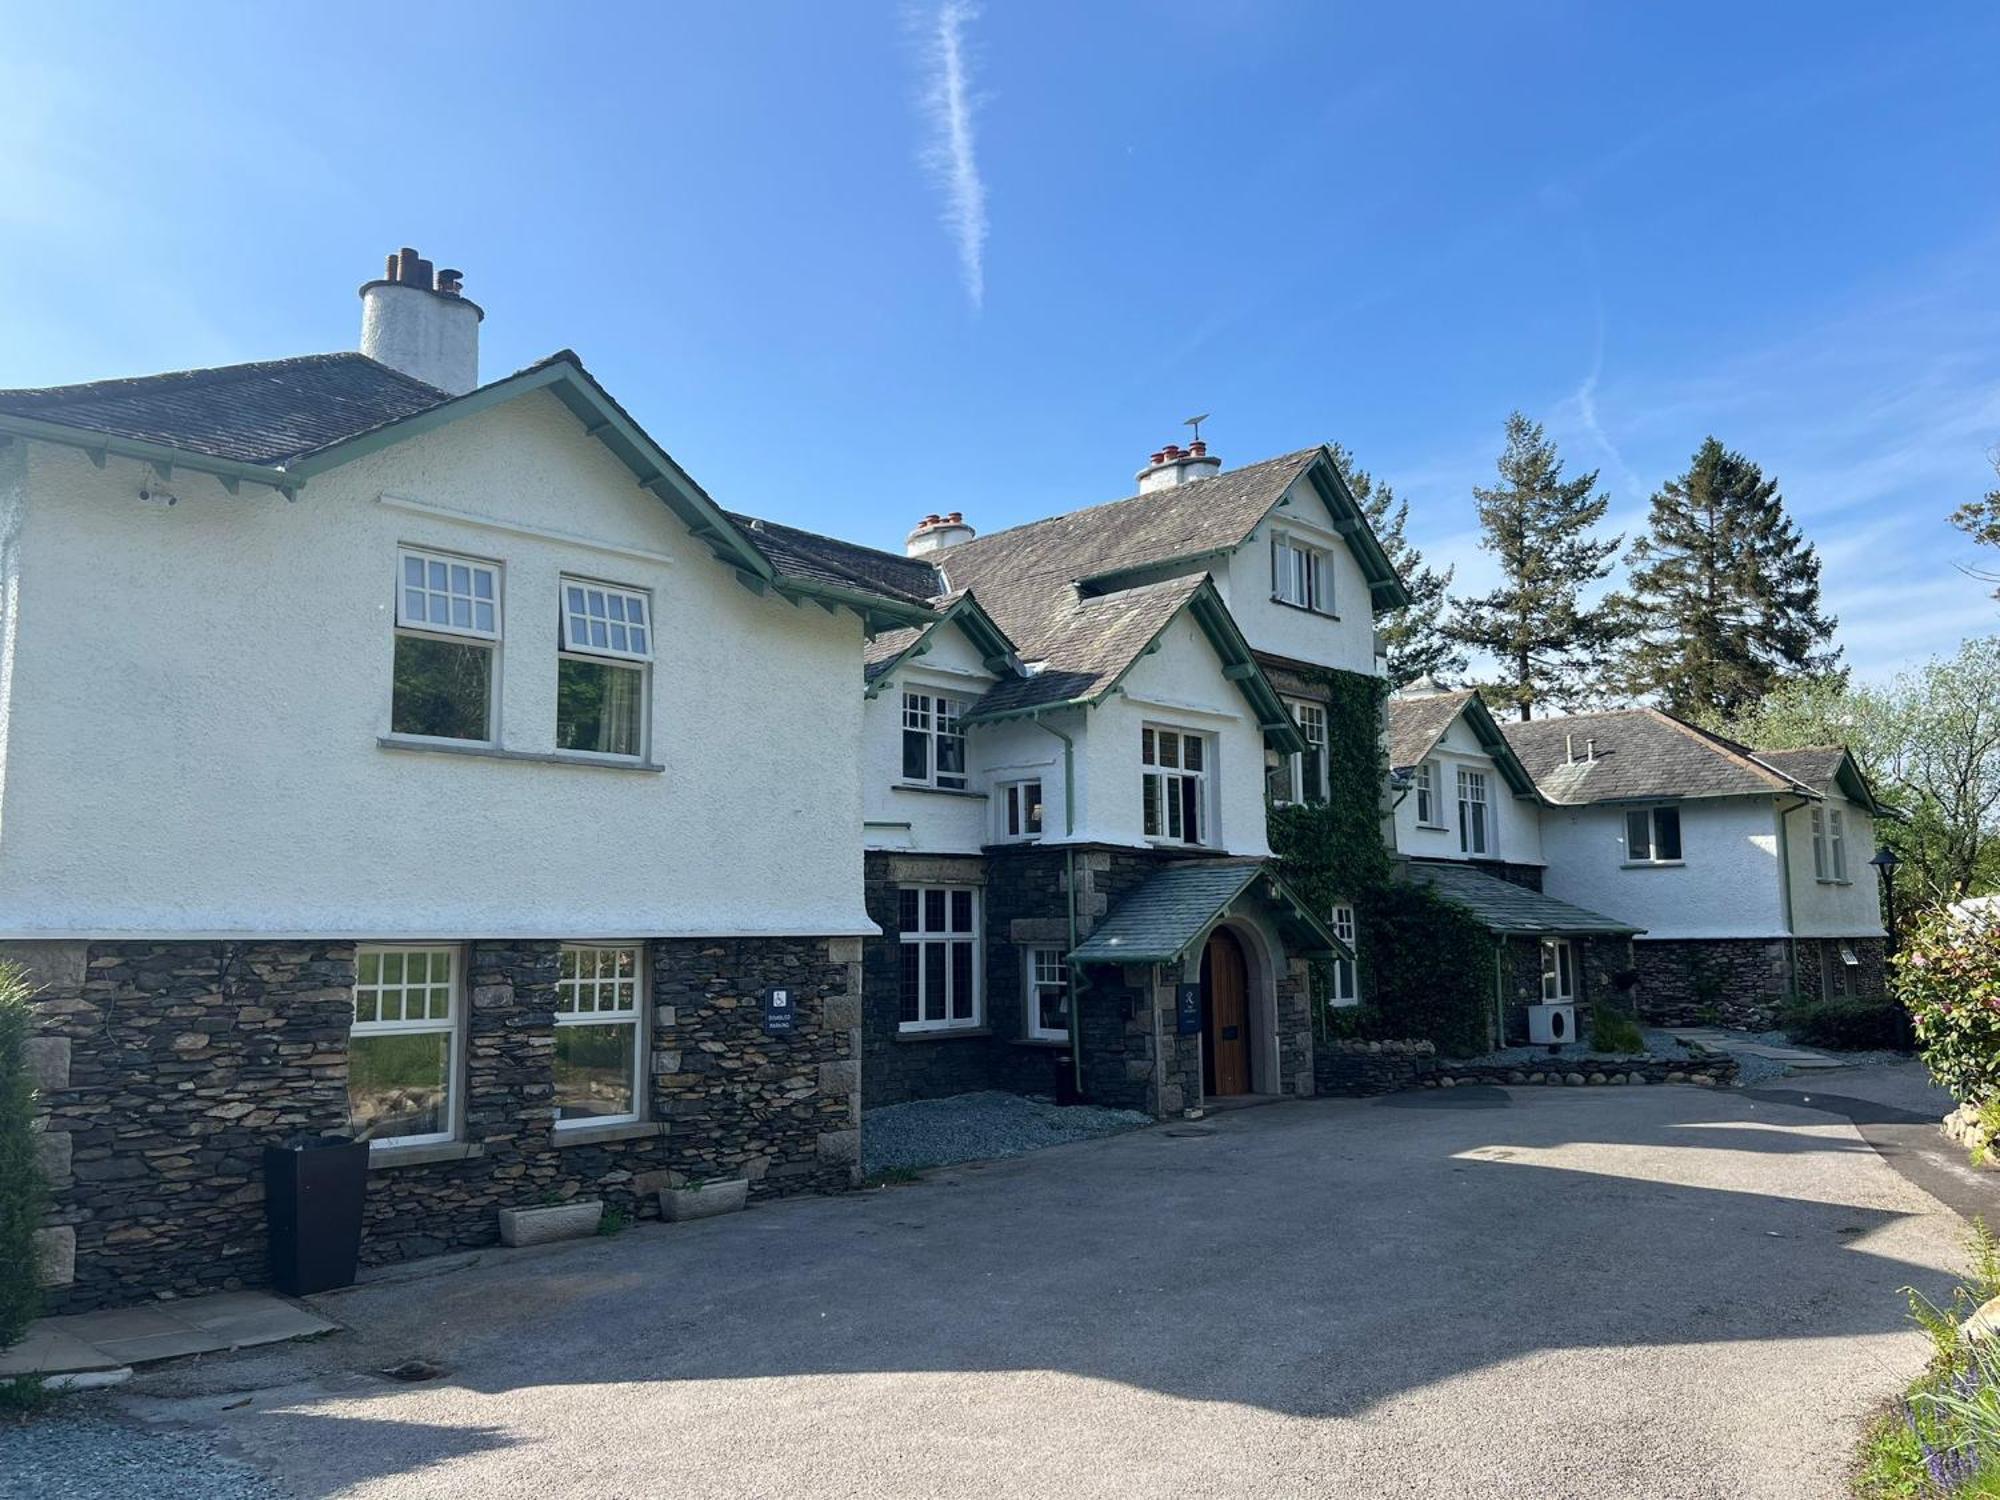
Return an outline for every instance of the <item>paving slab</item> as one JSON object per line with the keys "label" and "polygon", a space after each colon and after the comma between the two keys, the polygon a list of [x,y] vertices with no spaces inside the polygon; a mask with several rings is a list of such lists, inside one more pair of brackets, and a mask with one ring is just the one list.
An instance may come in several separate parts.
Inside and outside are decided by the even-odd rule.
{"label": "paving slab", "polygon": [[94,1345],[47,1325],[55,1320],[41,1320],[20,1341],[0,1352],[0,1380],[26,1375],[72,1373],[123,1368],[123,1362]]}
{"label": "paving slab", "polygon": [[110,1309],[38,1320],[21,1342],[0,1353],[0,1378],[23,1373],[54,1375],[117,1369],[133,1365],[257,1346],[336,1331],[339,1325],[298,1304],[266,1292],[237,1292],[122,1309]]}

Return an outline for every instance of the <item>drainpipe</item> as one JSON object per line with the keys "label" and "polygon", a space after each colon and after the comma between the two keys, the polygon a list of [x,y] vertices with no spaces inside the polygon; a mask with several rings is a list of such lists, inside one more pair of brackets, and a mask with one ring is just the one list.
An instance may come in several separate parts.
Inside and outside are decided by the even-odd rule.
{"label": "drainpipe", "polygon": [[[1038,712],[1030,716],[1030,722],[1059,739],[1063,744],[1065,836],[1073,838],[1075,789],[1074,760],[1075,742],[1072,736],[1044,721]],[[1066,961],[1065,967],[1070,1029],[1073,1083],[1079,1100],[1085,1095],[1081,1059],[1080,1006],[1075,968]],[[1077,891],[1075,849],[1072,843],[1066,850],[1066,912],[1068,928],[1068,953],[1077,948]]]}
{"label": "drainpipe", "polygon": [[1812,805],[1810,799],[1801,799],[1789,806],[1779,805],[1776,822],[1777,848],[1781,878],[1780,882],[1783,922],[1786,930],[1791,986],[1797,990],[1799,964],[1795,926],[1794,903],[1789,852],[1789,815]]}
{"label": "drainpipe", "polygon": [[1493,1048],[1496,1052],[1506,1047],[1504,1028],[1505,1002],[1507,974],[1507,942],[1505,937],[1496,937],[1495,957],[1496,961],[1495,1016],[1495,1027]]}

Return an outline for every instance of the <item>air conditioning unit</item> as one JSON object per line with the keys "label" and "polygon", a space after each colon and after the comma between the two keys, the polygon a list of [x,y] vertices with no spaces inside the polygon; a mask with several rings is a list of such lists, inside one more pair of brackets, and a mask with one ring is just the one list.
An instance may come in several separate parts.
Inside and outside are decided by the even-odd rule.
{"label": "air conditioning unit", "polygon": [[1575,1043],[1577,1039],[1575,1009],[1574,1003],[1529,1005],[1527,1011],[1531,1044],[1556,1046]]}

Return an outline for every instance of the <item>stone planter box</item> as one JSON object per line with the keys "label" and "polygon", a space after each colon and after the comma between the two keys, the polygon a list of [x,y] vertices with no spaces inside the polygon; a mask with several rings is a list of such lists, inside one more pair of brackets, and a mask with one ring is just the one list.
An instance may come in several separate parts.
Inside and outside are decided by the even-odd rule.
{"label": "stone planter box", "polygon": [[522,1247],[594,1235],[598,1229],[605,1206],[602,1200],[589,1200],[535,1208],[503,1208],[498,1211],[500,1236],[504,1246]]}
{"label": "stone planter box", "polygon": [[741,1210],[746,1206],[749,1184],[747,1180],[706,1183],[696,1187],[666,1188],[660,1189],[659,1200],[662,1216],[669,1221],[688,1221]]}

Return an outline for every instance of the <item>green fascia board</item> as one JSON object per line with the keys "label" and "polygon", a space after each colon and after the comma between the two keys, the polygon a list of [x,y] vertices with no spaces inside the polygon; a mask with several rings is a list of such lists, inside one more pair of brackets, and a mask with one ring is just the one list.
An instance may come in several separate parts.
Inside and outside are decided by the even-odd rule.
{"label": "green fascia board", "polygon": [[114,454],[157,466],[184,468],[238,483],[247,481],[282,491],[294,491],[304,482],[285,470],[270,466],[206,455],[164,445],[26,417],[0,414],[0,433],[76,448],[93,455]]}
{"label": "green fascia board", "polygon": [[1020,665],[1017,648],[968,591],[940,612],[928,611],[923,619],[910,619],[901,623],[926,625],[923,632],[902,651],[876,668],[864,691],[864,697],[871,699],[879,695],[889,683],[892,674],[910,659],[928,653],[935,633],[949,623],[958,625],[981,654],[985,665],[997,675],[1026,675]]}
{"label": "green fascia board", "polygon": [[1285,755],[1301,752],[1306,747],[1303,735],[1258,662],[1212,581],[1206,581],[1189,602],[1188,608],[1222,660],[1226,673],[1251,705],[1265,737],[1267,747]]}
{"label": "green fascia board", "polygon": [[816,580],[797,578],[777,578],[770,583],[772,591],[795,602],[805,600],[824,601],[849,608],[862,615],[869,632],[887,627],[928,625],[938,620],[936,613],[924,605],[905,602],[859,589],[850,589]]}
{"label": "green fascia board", "polygon": [[1338,530],[1355,556],[1370,587],[1371,604],[1377,610],[1407,607],[1412,599],[1367,520],[1366,514],[1341,476],[1329,450],[1323,446],[1307,471],[1316,491],[1333,516]]}
{"label": "green fascia board", "polygon": [[1068,698],[1003,710],[966,714],[959,721],[964,724],[991,724],[1026,718],[1035,718],[1062,711],[1091,709],[1099,705],[1109,693]]}

